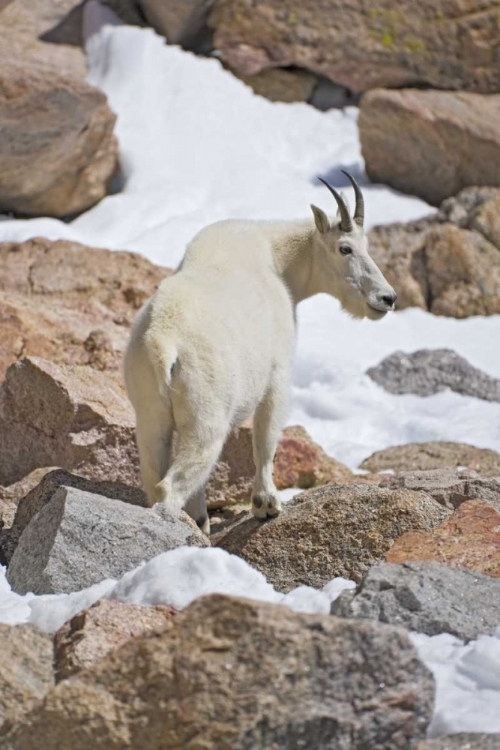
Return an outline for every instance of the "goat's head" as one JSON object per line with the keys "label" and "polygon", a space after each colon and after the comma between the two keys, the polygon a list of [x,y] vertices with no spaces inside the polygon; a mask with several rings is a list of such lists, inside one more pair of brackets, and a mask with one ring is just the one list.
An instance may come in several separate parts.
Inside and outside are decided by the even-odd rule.
{"label": "goat's head", "polygon": [[321,284],[324,291],[339,299],[344,309],[353,316],[359,318],[367,317],[373,320],[381,319],[388,311],[393,310],[397,295],[368,253],[368,242],[364,230],[364,199],[360,188],[352,176],[345,172],[354,189],[356,198],[356,207],[352,219],[346,199],[326,182],[322,180],[335,199],[338,207],[336,220],[332,223],[320,208],[312,206],[317,233],[315,239],[315,251],[318,257],[318,270],[322,278]]}

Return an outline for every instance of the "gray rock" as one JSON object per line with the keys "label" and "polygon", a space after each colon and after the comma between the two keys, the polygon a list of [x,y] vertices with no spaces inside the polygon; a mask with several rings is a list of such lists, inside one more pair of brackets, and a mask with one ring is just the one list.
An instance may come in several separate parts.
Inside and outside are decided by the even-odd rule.
{"label": "gray rock", "polygon": [[37,594],[66,593],[88,587],[107,578],[119,578],[127,571],[161,553],[183,545],[208,546],[207,539],[184,513],[180,521],[167,514],[163,509],[147,509],[124,503],[72,487],[60,486],[55,488],[51,498],[32,519],[23,532],[10,562],[7,577],[12,589],[21,594],[31,591]]}
{"label": "gray rock", "polygon": [[93,667],[60,682],[47,697],[42,707],[25,718],[1,746],[2,750],[33,750],[33,737],[42,750],[108,750],[128,747],[152,750],[175,748],[214,750],[411,750],[425,736],[434,701],[434,682],[431,673],[419,659],[407,633],[400,629],[373,622],[348,621],[326,615],[296,614],[278,605],[214,595],[200,598],[176,616],[154,637],[135,638],[120,648],[119,657],[111,652]]}
{"label": "gray rock", "polygon": [[15,723],[25,713],[39,703],[54,684],[53,659],[53,650],[52,641],[34,626],[30,625],[15,626],[0,624],[0,727],[4,722]]}
{"label": "gray rock", "polygon": [[147,499],[144,492],[139,488],[117,482],[94,480],[90,480],[61,469],[56,469],[47,473],[38,484],[19,501],[12,526],[8,531],[8,542],[2,541],[2,536],[7,536],[7,532],[0,533],[0,546],[9,562],[22,533],[34,517],[46,504],[50,502],[56,490],[60,486],[70,487],[82,490],[87,493],[98,495],[111,499],[143,507],[148,507]]}
{"label": "gray rock", "polygon": [[461,733],[441,737],[437,739],[424,741],[418,745],[417,750],[500,750],[500,734],[486,734]]}
{"label": "gray rock", "polygon": [[455,509],[468,500],[480,500],[494,507],[500,512],[500,478],[496,477],[488,478],[482,478],[476,472],[467,470],[461,471],[450,468],[441,469],[406,471],[393,476],[388,476],[381,481],[379,486],[390,488],[402,488],[414,491],[423,491],[430,495],[438,502],[448,508]]}
{"label": "gray rock", "polygon": [[444,390],[448,388],[460,394],[474,397],[489,401],[500,401],[500,380],[492,377],[469,364],[465,359],[449,349],[438,349],[436,350],[420,350],[410,354],[398,351],[384,359],[375,367],[370,368],[367,373],[372,379],[390,393],[399,394],[415,394],[421,396],[428,396]]}
{"label": "gray rock", "polygon": [[379,563],[370,569],[354,595],[350,592],[343,592],[337,600],[332,603],[332,614],[343,617],[369,619],[401,626],[430,635],[447,632],[467,642],[481,634],[493,633],[500,622],[500,580],[477,573],[432,562],[411,562],[400,565]]}

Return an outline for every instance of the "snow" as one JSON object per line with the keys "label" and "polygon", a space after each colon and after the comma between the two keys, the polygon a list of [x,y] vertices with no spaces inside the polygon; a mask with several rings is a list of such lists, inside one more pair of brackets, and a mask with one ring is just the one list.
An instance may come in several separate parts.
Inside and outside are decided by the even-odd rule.
{"label": "snow", "polygon": [[494,636],[481,636],[476,640],[465,645],[458,639],[448,634],[430,637],[422,634],[412,634],[412,639],[422,659],[433,672],[436,682],[436,698],[433,718],[428,730],[428,737],[436,737],[454,732],[482,732],[489,733],[500,732],[500,626]]}
{"label": "snow", "polygon": [[[124,188],[69,224],[53,219],[14,220],[0,216],[0,241],[22,241],[35,236],[73,240],[94,246],[138,251],[156,263],[174,267],[181,259],[186,242],[204,225],[222,218],[297,218],[308,214],[311,201],[331,212],[333,200],[316,179],[322,175],[339,187],[346,183],[339,169],[346,168],[363,182],[368,225],[419,218],[431,210],[423,201],[396,193],[383,186],[366,184],[356,125],[357,109],[321,113],[304,104],[276,104],[259,97],[213,60],[201,59],[166,44],[149,29],[106,27],[90,38],[87,46],[90,82],[104,90],[118,118],[117,131]],[[497,338],[499,316],[458,320],[435,317],[415,308],[389,316],[377,323],[350,320],[333,299],[318,297],[303,303],[299,311],[299,329],[289,424],[301,423],[328,452],[354,469],[373,451],[399,443],[448,439],[500,450],[500,405],[446,392],[427,398],[388,395],[365,375],[366,369],[398,349],[410,352],[418,348],[450,347],[487,373],[500,378],[500,349],[490,344]],[[11,591],[0,569],[0,622],[31,622],[51,633],[74,614],[103,597],[144,604],[165,603],[181,609],[203,593],[220,592],[284,604],[295,611],[327,613],[338,592],[355,584],[338,578],[319,591],[303,586],[285,595],[275,590],[258,571],[222,550],[182,548],[158,556],[115,581],[105,581],[83,591],[57,596],[20,596]],[[457,731],[500,731],[500,633],[465,645],[451,636],[412,636],[422,658],[434,672],[437,683],[436,706],[430,736]]]}
{"label": "snow", "polygon": [[87,589],[69,594],[36,596],[32,594],[21,596],[12,591],[5,576],[5,568],[0,565],[0,622],[15,624],[29,622],[52,634],[76,614],[102,598],[114,599],[126,603],[149,605],[163,604],[182,610],[198,597],[214,593],[245,597],[266,602],[284,605],[297,612],[329,614],[331,603],[343,590],[355,588],[354,582],[338,577],[319,590],[304,585],[286,594],[277,592],[264,576],[242,559],[219,548],[180,547],[157,556],[128,572],[118,581],[106,580]]}

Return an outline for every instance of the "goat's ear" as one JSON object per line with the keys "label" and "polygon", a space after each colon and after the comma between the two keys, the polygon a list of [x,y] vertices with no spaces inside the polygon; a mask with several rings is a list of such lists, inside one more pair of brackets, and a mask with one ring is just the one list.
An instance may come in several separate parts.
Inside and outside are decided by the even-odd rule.
{"label": "goat's ear", "polygon": [[329,227],[329,221],[327,216],[322,209],[316,206],[311,204],[311,208],[313,213],[316,227],[318,231],[322,234],[328,233]]}

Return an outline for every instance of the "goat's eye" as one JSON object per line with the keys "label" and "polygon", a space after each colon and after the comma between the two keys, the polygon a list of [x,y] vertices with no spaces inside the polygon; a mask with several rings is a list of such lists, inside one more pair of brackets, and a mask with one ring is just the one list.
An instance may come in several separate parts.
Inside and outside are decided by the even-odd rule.
{"label": "goat's eye", "polygon": [[346,255],[352,254],[352,250],[350,246],[344,244],[339,246],[339,252],[343,255],[345,256]]}

